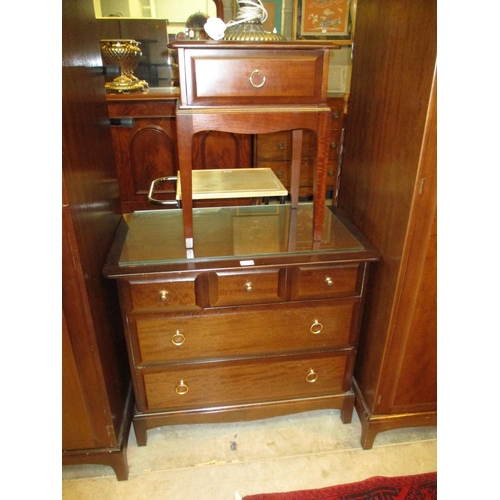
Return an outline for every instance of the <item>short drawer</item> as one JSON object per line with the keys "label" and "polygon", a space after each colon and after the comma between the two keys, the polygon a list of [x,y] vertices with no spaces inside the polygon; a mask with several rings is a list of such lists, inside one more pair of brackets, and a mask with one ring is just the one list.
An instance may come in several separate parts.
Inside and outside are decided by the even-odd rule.
{"label": "short drawer", "polygon": [[[305,130],[303,136],[302,155],[302,159],[312,159],[316,157],[317,151],[317,137],[314,132],[309,130]],[[331,130],[330,134],[329,143],[329,159],[338,159],[340,152],[341,138],[342,130]]]}
{"label": "short drawer", "polygon": [[326,88],[323,76],[327,70],[326,52],[322,49],[286,50],[261,49],[255,50],[222,49],[210,50],[193,48],[184,50],[179,49],[179,65],[185,67],[187,87],[185,94],[181,93],[182,106],[216,105],[236,105],[240,106],[269,104],[320,104],[326,102]]}
{"label": "short drawer", "polygon": [[272,310],[259,308],[239,308],[223,313],[218,311],[196,314],[184,314],[169,318],[147,319],[130,322],[129,328],[134,346],[134,359],[137,366],[141,366],[207,359],[221,359],[301,352],[323,349],[344,348],[352,344],[357,337],[358,298],[334,301],[320,306],[308,303],[281,306]]}
{"label": "short drawer", "polygon": [[[291,132],[279,132],[271,134],[261,134],[257,136],[257,141],[256,154],[257,162],[264,161],[291,161],[292,155],[292,137]],[[312,159],[316,157],[317,149],[317,136],[313,131],[305,130],[303,134],[302,152],[300,156],[304,159]],[[342,130],[333,130],[330,132],[329,149],[329,159],[338,159],[340,152]]]}
{"label": "short drawer", "polygon": [[[300,178],[299,185],[302,187],[314,187],[314,160],[303,160],[301,163]],[[335,184],[337,176],[338,161],[334,160],[329,160],[327,167],[327,189],[332,188]]]}
{"label": "short drawer", "polygon": [[209,274],[209,301],[211,306],[244,305],[262,303],[280,302],[285,300],[285,269],[271,269],[271,270],[247,272],[215,272]]}
{"label": "short drawer", "polygon": [[125,286],[129,289],[130,303],[130,308],[128,312],[134,312],[142,310],[165,310],[200,309],[196,300],[195,284],[196,276],[190,276],[182,279],[165,281],[161,280],[145,283],[137,282],[126,282]]}
{"label": "short drawer", "polygon": [[257,161],[267,160],[270,161],[289,161],[292,157],[292,135],[290,131],[281,132],[256,135],[256,142],[257,146],[256,151],[256,155]]}
{"label": "short drawer", "polygon": [[148,410],[172,410],[255,403],[261,402],[338,394],[348,389],[345,385],[345,373],[349,354],[343,352],[342,355],[328,354],[289,358],[263,358],[258,360],[178,366],[164,369],[162,371],[145,373],[143,378]]}
{"label": "short drawer", "polygon": [[297,300],[331,298],[361,296],[361,288],[363,280],[364,264],[353,264],[351,265],[328,267],[303,267],[299,266],[291,269],[291,300]]}
{"label": "short drawer", "polygon": [[[256,164],[260,168],[271,168],[285,188],[290,189],[291,180],[291,162],[279,162],[263,161]],[[314,160],[303,160],[301,164],[299,180],[299,188],[305,187],[311,189],[307,195],[312,194],[312,189],[314,185]],[[338,164],[338,160],[329,160],[327,168],[327,189],[332,189],[335,184],[337,176]],[[299,196],[307,196],[302,194],[299,193]]]}
{"label": "short drawer", "polygon": [[344,115],[344,108],[345,104],[343,98],[327,98],[327,103],[331,110],[332,126],[333,129],[340,129],[343,127]]}
{"label": "short drawer", "polygon": [[290,189],[291,161],[279,161],[275,162],[271,161],[260,161],[257,163],[257,167],[262,168],[271,168],[276,176],[284,186],[285,188]]}

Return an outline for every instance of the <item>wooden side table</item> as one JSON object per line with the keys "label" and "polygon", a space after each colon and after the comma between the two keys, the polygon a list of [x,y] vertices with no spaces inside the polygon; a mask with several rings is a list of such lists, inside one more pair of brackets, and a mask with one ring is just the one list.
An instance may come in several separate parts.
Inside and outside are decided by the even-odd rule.
{"label": "wooden side table", "polygon": [[330,110],[326,103],[329,54],[329,50],[340,47],[286,42],[269,42],[263,43],[239,42],[189,41],[172,43],[171,47],[178,50],[180,82],[180,98],[176,109],[179,166],[182,194],[184,233],[186,249],[193,248],[192,186],[193,134],[208,130],[249,134],[256,134],[292,130],[293,141],[292,158],[291,203],[293,208],[297,208],[303,128],[313,130],[317,135],[317,155],[314,173],[314,219],[312,231],[314,240],[320,242],[325,202],[329,147]]}

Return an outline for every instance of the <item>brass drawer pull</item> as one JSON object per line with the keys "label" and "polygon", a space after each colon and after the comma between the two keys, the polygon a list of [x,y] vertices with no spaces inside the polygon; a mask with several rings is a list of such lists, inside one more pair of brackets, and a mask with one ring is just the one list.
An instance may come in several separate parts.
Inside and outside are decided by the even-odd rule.
{"label": "brass drawer pull", "polygon": [[252,292],[253,288],[252,287],[252,283],[251,281],[247,281],[245,284],[246,291],[248,292]]}
{"label": "brass drawer pull", "polygon": [[311,368],[309,373],[308,373],[306,377],[306,381],[309,383],[314,383],[318,378],[318,376],[316,372]]}
{"label": "brass drawer pull", "polygon": [[167,302],[168,301],[168,297],[169,293],[167,290],[161,290],[159,293],[161,301],[163,302]]}
{"label": "brass drawer pull", "polygon": [[285,148],[284,142],[283,144],[281,141],[278,145],[278,149],[280,150],[284,150]]}
{"label": "brass drawer pull", "polygon": [[[266,81],[266,77],[265,76],[260,70],[256,69],[251,74],[249,78],[249,80],[251,84],[254,88],[260,88],[264,85]],[[260,75],[260,77],[261,83],[255,83],[254,81],[254,77],[258,76],[256,75]]]}
{"label": "brass drawer pull", "polygon": [[334,119],[338,119],[340,117],[340,113],[338,111],[334,111],[333,110],[332,115]]}
{"label": "brass drawer pull", "polygon": [[334,141],[333,140],[330,144],[330,148],[335,148],[337,147],[337,143]]}
{"label": "brass drawer pull", "polygon": [[171,340],[173,344],[177,346],[181,346],[185,341],[185,336],[179,332],[179,330],[178,329],[174,335],[173,335]]}
{"label": "brass drawer pull", "polygon": [[331,286],[333,285],[333,281],[331,277],[327,276],[326,278],[325,276],[325,282],[327,286]]}
{"label": "brass drawer pull", "polygon": [[182,379],[177,386],[175,390],[178,395],[185,395],[189,391],[189,387],[186,385]]}
{"label": "brass drawer pull", "polygon": [[315,319],[313,323],[310,327],[310,332],[315,335],[320,333],[321,332],[323,328],[323,324],[318,321]]}

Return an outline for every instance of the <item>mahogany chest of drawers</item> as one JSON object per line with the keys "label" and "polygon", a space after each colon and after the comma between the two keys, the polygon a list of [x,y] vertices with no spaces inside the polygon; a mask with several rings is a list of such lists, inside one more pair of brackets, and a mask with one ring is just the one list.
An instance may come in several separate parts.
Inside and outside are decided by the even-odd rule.
{"label": "mahogany chest of drawers", "polygon": [[323,408],[340,409],[343,422],[350,422],[354,403],[351,382],[369,265],[378,259],[378,251],[333,207],[325,210],[323,238],[319,243],[312,240],[313,204],[300,204],[296,210],[287,205],[279,205],[193,209],[193,219],[197,235],[192,255],[188,258],[184,244],[181,210],[137,212],[121,225],[104,270],[105,277],[117,280],[136,402],[134,426],[139,446],[146,444],[148,429],[169,424],[247,420]]}

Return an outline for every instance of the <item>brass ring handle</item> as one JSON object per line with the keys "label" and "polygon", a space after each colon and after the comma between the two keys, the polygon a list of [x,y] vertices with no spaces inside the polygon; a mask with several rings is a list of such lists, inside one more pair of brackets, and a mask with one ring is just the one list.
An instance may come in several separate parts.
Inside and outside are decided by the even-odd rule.
{"label": "brass ring handle", "polygon": [[169,293],[167,290],[161,290],[159,293],[161,301],[163,302],[167,302],[168,301],[168,297]]}
{"label": "brass ring handle", "polygon": [[252,287],[252,283],[251,281],[247,281],[245,284],[246,291],[248,292],[252,292],[253,288]]}
{"label": "brass ring handle", "polygon": [[[260,70],[256,69],[251,74],[249,78],[250,84],[255,88],[260,88],[264,85],[266,81],[266,77],[265,76]],[[253,80],[256,75],[261,75],[261,83],[258,84],[253,82]]]}
{"label": "brass ring handle", "polygon": [[311,368],[309,373],[308,373],[306,377],[306,381],[309,383],[314,383],[318,378],[318,374]]}
{"label": "brass ring handle", "polygon": [[172,336],[171,340],[173,344],[177,346],[181,346],[185,341],[185,337],[183,334],[182,335],[178,329],[175,334]]}
{"label": "brass ring handle", "polygon": [[325,282],[327,286],[331,286],[333,285],[333,281],[331,277],[327,276],[326,278],[325,276]]}
{"label": "brass ring handle", "polygon": [[178,395],[185,395],[189,391],[189,387],[186,385],[182,379],[177,386],[175,390]]}
{"label": "brass ring handle", "polygon": [[313,323],[310,327],[310,332],[315,335],[320,333],[321,332],[323,328],[323,324],[318,321],[315,319]]}

